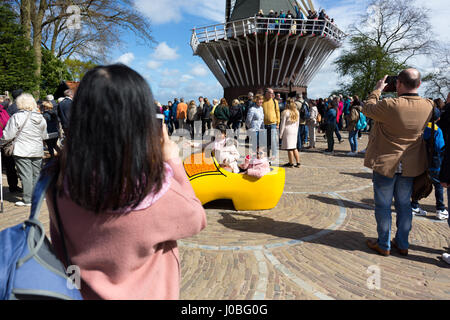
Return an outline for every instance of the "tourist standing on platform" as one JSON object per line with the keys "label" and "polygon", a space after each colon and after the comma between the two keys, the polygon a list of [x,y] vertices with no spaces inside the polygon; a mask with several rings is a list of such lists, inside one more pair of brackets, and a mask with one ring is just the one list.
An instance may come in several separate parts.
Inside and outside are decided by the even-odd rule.
{"label": "tourist standing on platform", "polygon": [[[442,186],[447,189],[448,201],[450,202],[450,149],[449,147],[446,147],[444,157],[441,168],[439,178]],[[443,108],[441,119],[438,123],[439,127],[442,129],[445,142],[446,146],[450,145],[450,93],[448,93],[446,104]],[[450,264],[450,250],[448,253],[444,253],[442,257],[446,263]],[[450,228],[450,219],[448,216],[447,221]],[[447,204],[450,209],[450,203]]]}
{"label": "tourist standing on platform", "polygon": [[263,107],[264,99],[264,95],[257,94],[254,99],[255,103],[253,107],[249,109],[246,121],[246,125],[249,131],[248,136],[253,136],[253,140],[252,140],[254,144],[252,148],[255,153],[259,146],[259,140],[260,133],[264,128],[264,120],[265,116]]}
{"label": "tourist standing on platform", "polygon": [[[366,167],[373,169],[373,177],[375,209],[378,237],[377,241],[367,240],[367,246],[381,255],[386,256],[390,254],[391,245],[398,250],[401,255],[408,255],[409,235],[412,225],[412,215],[411,200],[414,178],[425,172],[427,168],[427,159],[425,143],[422,138],[423,131],[433,112],[433,106],[432,101],[421,98],[418,94],[418,89],[421,83],[420,73],[415,69],[405,69],[399,75],[396,84],[398,98],[380,100],[380,96],[386,85],[385,81],[387,77],[379,81],[363,107],[363,113],[375,121],[369,140],[364,163]],[[393,197],[395,201],[397,233],[391,243],[391,207]]]}
{"label": "tourist standing on platform", "polygon": [[43,104],[44,109],[43,116],[46,121],[47,125],[47,134],[58,134],[56,137],[45,140],[45,142],[48,148],[49,154],[50,152],[51,157],[55,157],[55,150],[59,154],[61,150],[60,149],[57,144],[59,132],[59,123],[57,113],[54,108],[52,103],[48,101],[44,101]]}
{"label": "tourist standing on platform", "polygon": [[278,155],[278,132],[280,121],[280,114],[278,102],[274,99],[275,95],[272,88],[266,88],[265,93],[263,106],[264,114],[264,123],[267,134],[267,145],[268,147],[267,152],[267,156],[273,159]]}
{"label": "tourist standing on platform", "polygon": [[297,143],[299,124],[299,113],[296,106],[295,102],[292,98],[288,98],[286,104],[286,108],[281,116],[280,133],[280,137],[282,141],[281,149],[287,150],[288,154],[289,163],[284,166],[289,167],[294,167],[294,158],[296,162],[295,167],[300,167],[300,160],[299,153],[297,149]]}
{"label": "tourist standing on platform", "polygon": [[178,128],[181,129],[186,129],[187,108],[188,107],[186,103],[184,102],[184,98],[181,98],[180,101],[177,106],[177,112],[176,116],[178,123]]}
{"label": "tourist standing on platform", "polygon": [[308,128],[309,136],[309,145],[306,149],[315,149],[316,145],[316,128],[318,124],[317,118],[319,114],[317,109],[316,102],[312,100],[310,100],[310,116],[306,123]]}
{"label": "tourist standing on platform", "polygon": [[[90,300],[99,299],[168,300],[179,299],[180,289],[180,267],[177,240],[195,235],[207,226],[205,212],[194,192],[185,172],[177,145],[169,139],[165,125],[162,130],[155,115],[152,93],[145,79],[134,71],[124,65],[99,66],[87,72],[80,84],[73,105],[70,131],[62,157],[42,174],[56,175],[56,182],[51,185],[46,195],[50,218],[50,232],[53,246],[60,261],[65,261],[58,225],[55,218],[55,203],[60,214],[69,260],[81,270],[81,293],[84,299]],[[85,127],[95,128],[96,134],[84,129]],[[102,98],[92,100],[92,95]],[[53,190],[57,195],[56,203]]]}
{"label": "tourist standing on platform", "polygon": [[18,111],[9,120],[3,132],[2,142],[6,142],[15,139],[13,154],[18,174],[22,182],[23,192],[23,200],[15,203],[16,206],[31,206],[32,191],[37,180],[41,169],[42,159],[44,155],[43,148],[43,140],[48,139],[47,130],[47,125],[44,118],[40,113],[36,102],[33,96],[27,93],[23,93],[16,100]]}
{"label": "tourist standing on platform", "polygon": [[205,134],[206,130],[206,128],[211,129],[211,114],[213,107],[209,101],[209,99],[208,98],[204,98],[204,102],[203,107],[201,121],[202,119],[202,136]]}
{"label": "tourist standing on platform", "polygon": [[214,111],[214,115],[216,120],[216,128],[219,124],[223,124],[229,128],[230,114],[230,110],[226,99],[222,98],[220,101],[220,104],[216,107]]}

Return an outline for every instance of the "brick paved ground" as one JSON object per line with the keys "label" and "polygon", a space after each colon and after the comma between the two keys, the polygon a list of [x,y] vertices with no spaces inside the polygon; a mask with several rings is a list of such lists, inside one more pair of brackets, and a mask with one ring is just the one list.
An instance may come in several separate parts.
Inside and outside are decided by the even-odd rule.
{"label": "brick paved ground", "polygon": [[[409,257],[402,257],[395,253],[388,257],[382,257],[369,250],[365,244],[366,238],[376,238],[371,171],[363,167],[363,157],[346,157],[350,145],[346,139],[342,144],[336,144],[337,153],[331,157],[315,151],[301,153],[302,168],[287,168],[285,191],[277,207],[269,211],[251,212],[236,212],[228,201],[220,201],[206,206],[208,227],[197,236],[179,241],[182,270],[181,299],[188,299],[351,299],[450,299],[450,266],[438,258],[450,246],[450,230],[446,222],[435,219],[434,194],[423,202],[423,206],[429,213],[429,217],[414,217],[410,240],[411,244]],[[14,207],[15,196],[8,193],[4,186],[5,208],[0,217],[0,229],[22,222],[27,215],[27,209]],[[368,288],[369,268],[379,268],[381,282],[379,290]],[[40,218],[48,229],[48,213],[45,207]],[[319,134],[318,151],[326,148],[325,140]],[[359,149],[365,148],[368,136],[363,136]],[[281,151],[281,164],[287,161],[286,152]],[[2,183],[7,184],[4,174]]]}

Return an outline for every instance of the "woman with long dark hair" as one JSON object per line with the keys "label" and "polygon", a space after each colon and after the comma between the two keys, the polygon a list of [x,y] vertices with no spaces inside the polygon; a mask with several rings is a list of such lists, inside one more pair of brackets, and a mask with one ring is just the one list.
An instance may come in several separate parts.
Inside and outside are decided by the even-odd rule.
{"label": "woman with long dark hair", "polygon": [[97,67],[89,71],[82,80],[73,101],[68,134],[61,157],[44,173],[55,175],[56,181],[46,194],[51,220],[51,237],[58,256],[64,261],[62,246],[54,212],[53,191],[57,192],[56,204],[60,213],[68,255],[72,263],[81,269],[81,292],[84,299],[179,299],[180,267],[176,240],[194,235],[202,230],[206,224],[205,213],[188,180],[178,154],[178,147],[169,139],[165,125],[162,130],[156,116],[154,101],[150,88],[142,76],[126,66],[118,64]]}

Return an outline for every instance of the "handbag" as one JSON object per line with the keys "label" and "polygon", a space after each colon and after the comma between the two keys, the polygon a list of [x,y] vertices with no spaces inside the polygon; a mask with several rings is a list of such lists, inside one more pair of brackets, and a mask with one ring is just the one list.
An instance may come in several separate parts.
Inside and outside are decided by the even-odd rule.
{"label": "handbag", "polygon": [[9,157],[13,155],[14,148],[15,142],[26,124],[30,118],[31,116],[31,112],[30,112],[27,119],[25,121],[21,127],[17,132],[14,138],[3,145],[4,154]]}
{"label": "handbag", "polygon": [[[433,181],[431,177],[428,167],[425,172],[418,176],[414,178],[413,185],[412,200],[417,201],[428,197],[431,193],[433,189]],[[433,159],[435,139],[435,125],[434,108],[432,114],[432,126],[431,131],[430,142],[427,147],[428,155],[428,164],[431,164]]]}

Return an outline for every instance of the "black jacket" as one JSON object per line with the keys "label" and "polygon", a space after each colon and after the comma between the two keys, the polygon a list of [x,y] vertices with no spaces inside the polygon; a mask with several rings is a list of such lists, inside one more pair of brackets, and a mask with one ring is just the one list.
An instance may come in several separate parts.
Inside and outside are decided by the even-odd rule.
{"label": "black jacket", "polygon": [[69,125],[70,116],[70,112],[72,105],[72,100],[68,98],[67,98],[60,102],[58,110],[59,114],[58,113],[63,129],[67,129]]}
{"label": "black jacket", "polygon": [[204,120],[209,120],[211,116],[210,114],[213,108],[214,107],[210,104],[204,103],[202,112],[201,117]]}

